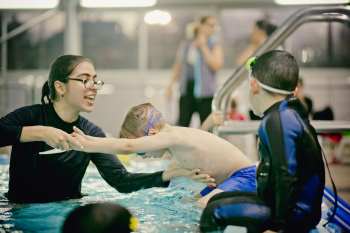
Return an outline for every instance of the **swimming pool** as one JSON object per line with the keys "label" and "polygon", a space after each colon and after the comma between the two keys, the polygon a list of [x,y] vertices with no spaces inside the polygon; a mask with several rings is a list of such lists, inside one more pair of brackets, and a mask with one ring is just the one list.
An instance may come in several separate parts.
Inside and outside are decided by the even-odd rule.
{"label": "swimming pool", "polygon": [[[121,194],[109,186],[103,180],[94,166],[89,166],[83,181],[82,192],[89,195],[81,199],[40,204],[9,204],[4,197],[0,201],[0,232],[25,232],[58,233],[66,215],[74,208],[83,204],[104,201],[115,202],[123,205],[130,209],[139,219],[139,232],[154,233],[167,232],[171,233],[180,232],[197,232],[201,209],[196,206],[192,198],[194,192],[203,186],[199,184],[189,185],[183,185],[183,181],[173,182],[169,188],[151,188],[128,194]],[[127,168],[134,172],[156,171],[165,167],[163,163],[152,162],[151,164],[147,163],[136,163]],[[0,165],[0,193],[6,193],[8,184],[8,165]]]}
{"label": "swimming pool", "polygon": [[[137,217],[140,222],[138,232],[147,233],[189,233],[198,232],[200,215],[202,210],[198,207],[193,199],[193,195],[204,187],[204,185],[185,179],[174,179],[168,188],[154,188],[142,190],[127,194],[123,194],[118,192],[109,186],[100,176],[96,168],[92,164],[88,168],[82,184],[82,193],[88,195],[80,199],[57,202],[38,204],[9,204],[5,197],[0,197],[0,233],[18,233],[22,232],[27,233],[59,233],[64,220],[67,214],[74,208],[85,204],[105,201],[118,203],[125,206],[133,212]],[[152,172],[163,170],[168,164],[163,161],[153,161],[149,162],[131,162],[127,169],[132,172]],[[8,180],[8,170],[9,166],[6,164],[0,164],[0,194],[7,192]],[[325,221],[324,218],[319,225],[317,230],[311,231],[314,233],[341,232],[341,230],[335,230],[335,226],[327,225],[327,230],[322,226]],[[246,232],[243,229],[231,228],[224,232]],[[328,208],[325,207],[324,213],[328,212]]]}

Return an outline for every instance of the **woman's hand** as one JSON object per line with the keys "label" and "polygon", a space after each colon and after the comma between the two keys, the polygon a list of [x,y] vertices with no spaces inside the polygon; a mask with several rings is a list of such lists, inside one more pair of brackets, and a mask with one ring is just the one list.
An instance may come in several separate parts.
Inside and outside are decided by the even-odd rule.
{"label": "woman's hand", "polygon": [[73,141],[78,144],[72,137],[71,135],[59,129],[52,127],[45,127],[42,135],[43,136],[42,140],[51,147],[63,150],[69,150],[70,148],[70,142]]}
{"label": "woman's hand", "polygon": [[168,181],[173,178],[180,177],[186,177],[198,182],[206,183],[207,185],[212,187],[216,187],[215,179],[210,176],[211,175],[201,173],[199,169],[193,169],[191,170],[180,167],[178,163],[173,161],[163,173],[163,179],[164,181]]}
{"label": "woman's hand", "polygon": [[216,187],[215,179],[210,176],[209,174],[201,173],[200,169],[192,169],[194,170],[183,169],[184,171],[182,175],[183,176],[191,179],[198,182],[204,183],[211,187]]}
{"label": "woman's hand", "polygon": [[27,126],[23,127],[20,138],[20,142],[22,143],[38,141],[42,141],[46,143],[48,145],[54,148],[56,148],[62,150],[68,150],[70,149],[70,145],[72,142],[78,145],[79,145],[79,142],[74,139],[71,135],[60,129],[54,128],[55,127],[36,125],[38,126]]}
{"label": "woman's hand", "polygon": [[73,140],[69,141],[71,149],[81,151],[87,151],[89,147],[89,144],[93,141],[92,137],[91,137],[87,135],[81,130],[75,126],[73,128],[74,132],[71,135]]}

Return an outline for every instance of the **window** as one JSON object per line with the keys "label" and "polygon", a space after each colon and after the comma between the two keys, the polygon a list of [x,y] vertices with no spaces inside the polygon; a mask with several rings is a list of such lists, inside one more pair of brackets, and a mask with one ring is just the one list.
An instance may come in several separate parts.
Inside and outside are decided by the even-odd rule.
{"label": "window", "polygon": [[350,33],[350,26],[336,22],[328,23],[330,22],[311,22],[303,25],[286,40],[286,48],[294,55],[301,66],[308,67],[350,67],[350,47],[349,43]]}
{"label": "window", "polygon": [[213,15],[213,11],[202,11],[198,10],[196,11],[192,10],[170,11],[172,18],[171,23],[165,26],[147,25],[148,35],[148,69],[170,69],[175,61],[176,54],[178,47],[182,40],[186,39],[186,30],[188,24],[198,19],[202,16],[207,15]]}
{"label": "window", "polygon": [[295,9],[291,10],[292,9],[270,8],[248,8],[242,9],[230,9],[222,10],[220,16],[220,20],[222,29],[221,32],[223,40],[223,44],[225,60],[224,68],[231,68],[237,65],[237,59],[240,54],[249,46],[251,34],[256,21],[258,20],[265,19],[269,21],[273,24],[277,26],[282,22],[295,11]]}
{"label": "window", "polygon": [[140,23],[140,16],[137,12],[105,11],[98,11],[96,12],[84,12],[80,14],[82,29],[82,47],[83,55],[92,59],[98,69],[134,69],[138,67],[138,31]]}
{"label": "window", "polygon": [[[8,51],[7,49],[8,69],[10,70],[33,69],[47,69],[52,61],[58,56],[62,54],[63,48],[63,39],[64,17],[63,13],[58,13],[58,14],[45,21],[14,37],[7,41]],[[41,13],[14,13],[12,16],[8,25],[8,32],[9,32]]]}

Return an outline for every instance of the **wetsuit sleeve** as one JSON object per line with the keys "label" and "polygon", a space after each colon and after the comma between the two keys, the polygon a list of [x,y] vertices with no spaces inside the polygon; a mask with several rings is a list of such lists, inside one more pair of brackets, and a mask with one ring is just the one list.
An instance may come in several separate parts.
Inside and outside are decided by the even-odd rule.
{"label": "wetsuit sleeve", "polygon": [[273,214],[273,221],[276,226],[281,226],[285,223],[292,200],[292,195],[296,178],[295,174],[296,170],[296,146],[299,128],[297,124],[286,116],[281,117],[278,111],[267,119],[265,128],[270,151],[270,159],[272,168],[271,168],[269,176],[273,186],[273,194],[274,194],[272,210]]}
{"label": "wetsuit sleeve", "polygon": [[5,146],[12,145],[18,142],[19,142],[23,126],[28,125],[33,114],[32,113],[29,108],[30,107],[25,107],[16,110],[8,114],[0,119],[0,146]]}
{"label": "wetsuit sleeve", "polygon": [[[169,184],[169,182],[164,182],[162,179],[162,171],[153,173],[132,173],[128,172],[115,155],[98,153],[93,153],[95,154],[91,154],[91,160],[96,166],[99,172],[105,181],[110,185],[120,192],[125,193],[136,191],[136,190],[154,187],[167,187]],[[105,134],[97,127],[91,135],[99,137],[105,137]]]}

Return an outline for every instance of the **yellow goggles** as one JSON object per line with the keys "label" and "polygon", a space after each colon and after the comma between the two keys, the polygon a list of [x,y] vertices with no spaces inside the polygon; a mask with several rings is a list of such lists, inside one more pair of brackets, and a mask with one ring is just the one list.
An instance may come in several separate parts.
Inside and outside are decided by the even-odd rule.
{"label": "yellow goggles", "polygon": [[132,232],[133,232],[137,231],[138,227],[138,219],[136,217],[132,216],[130,219],[129,227]]}

